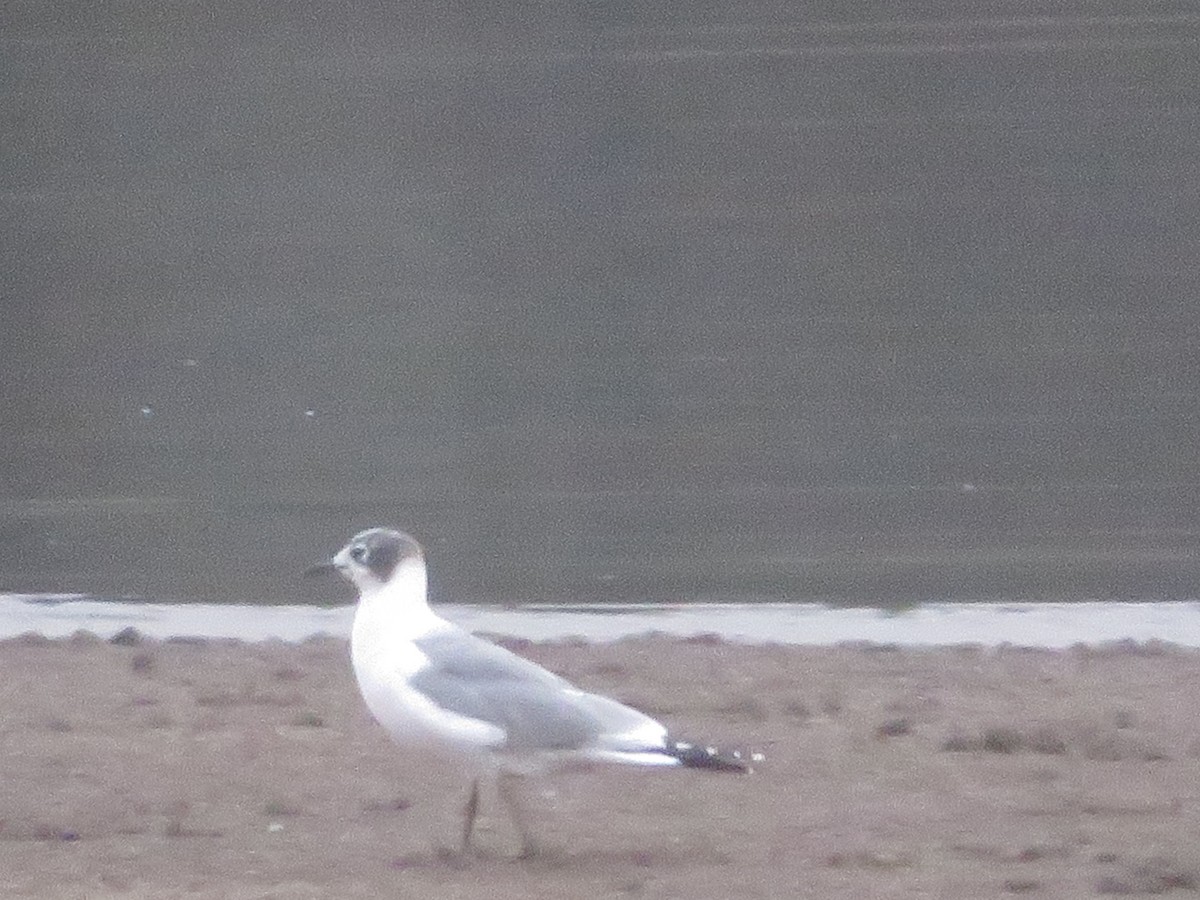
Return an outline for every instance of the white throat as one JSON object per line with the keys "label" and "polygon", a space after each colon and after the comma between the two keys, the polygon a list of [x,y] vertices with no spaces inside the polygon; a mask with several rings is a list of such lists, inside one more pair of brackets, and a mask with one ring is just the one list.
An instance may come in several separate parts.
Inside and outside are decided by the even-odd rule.
{"label": "white throat", "polygon": [[402,640],[414,640],[428,633],[449,626],[447,622],[432,611],[427,602],[427,577],[424,562],[419,559],[410,559],[398,565],[389,582],[367,586],[361,589],[353,626],[352,642],[357,650]]}

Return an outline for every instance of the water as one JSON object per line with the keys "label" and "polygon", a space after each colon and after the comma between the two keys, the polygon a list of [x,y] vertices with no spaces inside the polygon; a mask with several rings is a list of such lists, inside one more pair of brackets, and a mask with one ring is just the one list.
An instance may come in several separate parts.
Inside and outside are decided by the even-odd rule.
{"label": "water", "polygon": [[6,3],[0,15],[5,154],[0,189],[0,590],[294,603],[322,599],[291,576],[362,526],[401,525],[428,544],[438,594],[456,602],[791,601],[891,606],[973,598],[1168,600],[1196,596],[1200,578],[1200,193],[1200,15],[1167,3],[1114,12],[1065,0],[1012,0],[996,13],[967,2],[774,4],[711,0],[695,7],[568,0],[547,4],[496,2],[472,15],[423,12],[405,4],[120,3]]}
{"label": "water", "polygon": [[[625,606],[531,605],[506,609],[449,605],[438,608],[445,617],[475,632],[535,640],[581,638],[591,641],[610,641],[654,631],[681,637],[715,635],[734,642],[830,645],[851,640],[903,646],[961,644],[992,646],[1000,644],[1055,648],[1127,639],[1164,641],[1200,648],[1200,602],[1143,603],[1076,603],[932,604],[899,612],[865,608],[835,608],[813,604],[642,604]],[[129,626],[150,637],[234,638],[251,641],[274,639],[295,642],[320,634],[348,638],[354,607],[339,607],[170,604],[105,600],[69,595],[50,597],[0,595],[0,639],[30,632],[62,638],[82,629],[106,638]]]}

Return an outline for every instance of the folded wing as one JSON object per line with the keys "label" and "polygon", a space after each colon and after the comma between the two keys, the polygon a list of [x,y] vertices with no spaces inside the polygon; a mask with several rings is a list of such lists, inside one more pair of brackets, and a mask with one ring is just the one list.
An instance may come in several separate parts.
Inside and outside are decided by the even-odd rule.
{"label": "folded wing", "polygon": [[638,751],[661,748],[665,742],[666,728],[648,716],[608,698],[581,691],[562,678],[506,650],[460,630],[446,630],[415,641],[429,663],[409,679],[409,685],[442,709],[496,726],[504,731],[503,743],[496,748],[515,751],[599,750]]}

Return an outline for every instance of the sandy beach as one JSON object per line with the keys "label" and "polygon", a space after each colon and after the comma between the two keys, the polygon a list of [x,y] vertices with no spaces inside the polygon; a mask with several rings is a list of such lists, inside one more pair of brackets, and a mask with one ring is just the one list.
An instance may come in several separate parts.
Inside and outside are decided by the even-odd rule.
{"label": "sandy beach", "polygon": [[767,758],[752,776],[610,768],[561,774],[543,781],[537,820],[551,851],[532,861],[515,860],[515,836],[492,796],[485,796],[479,852],[467,860],[447,860],[436,848],[450,843],[466,786],[452,774],[404,757],[367,715],[355,689],[343,641],[324,637],[300,645],[136,640],[122,645],[81,634],[57,642],[28,636],[0,643],[3,788],[0,798],[0,895],[7,897],[784,897],[975,897],[1020,894],[1060,897],[1159,892],[1200,886],[1200,730],[1194,710],[1200,653],[1163,644],[1125,643],[1060,651],[953,647],[913,650],[876,645],[811,648],[728,645],[716,639],[679,640],[650,636],[607,644],[518,644],[515,649],[592,690],[608,693],[663,718],[678,733],[763,752]]}

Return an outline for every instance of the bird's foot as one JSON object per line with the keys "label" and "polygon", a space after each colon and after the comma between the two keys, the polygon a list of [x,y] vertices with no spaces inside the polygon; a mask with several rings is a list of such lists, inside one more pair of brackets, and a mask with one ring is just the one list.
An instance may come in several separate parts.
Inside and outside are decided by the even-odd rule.
{"label": "bird's foot", "polygon": [[531,840],[527,839],[522,842],[521,848],[516,858],[524,861],[542,858],[545,854],[545,848],[540,844]]}
{"label": "bird's foot", "polygon": [[464,869],[468,867],[475,854],[474,848],[467,846],[452,847],[443,845],[436,846],[434,852],[437,859],[441,863],[456,869]]}
{"label": "bird's foot", "polygon": [[568,861],[569,855],[565,849],[557,845],[525,840],[516,859],[521,862],[533,863],[539,866],[547,866],[551,868],[559,867]]}

